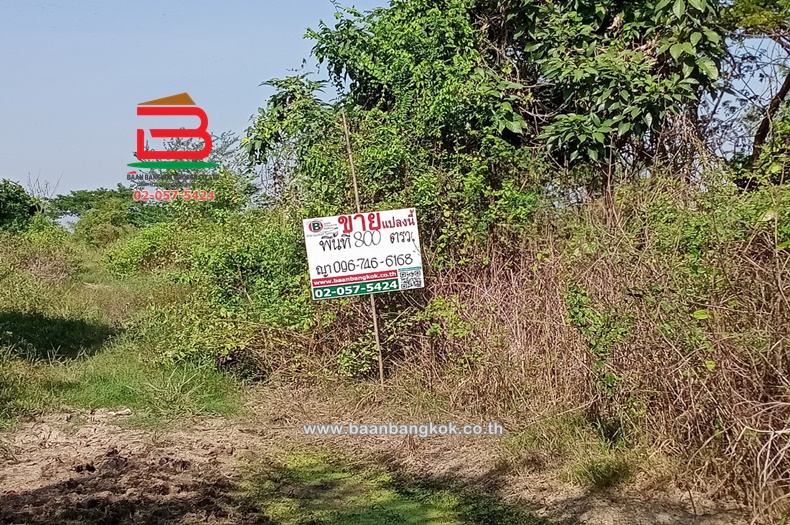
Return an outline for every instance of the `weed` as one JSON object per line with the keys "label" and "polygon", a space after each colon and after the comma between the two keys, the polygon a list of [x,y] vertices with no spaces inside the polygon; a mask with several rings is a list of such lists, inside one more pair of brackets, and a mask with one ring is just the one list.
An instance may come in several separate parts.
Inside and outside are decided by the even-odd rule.
{"label": "weed", "polygon": [[23,416],[61,408],[106,409],[130,408],[135,415],[133,419],[153,425],[192,415],[228,415],[241,411],[241,393],[236,383],[216,370],[213,365],[195,361],[176,364],[157,360],[157,340],[147,343],[126,329],[142,307],[152,301],[169,301],[173,286],[163,288],[161,279],[149,276],[130,280],[117,280],[96,267],[89,267],[91,283],[75,281],[48,283],[13,266],[6,266],[6,271],[0,273],[0,344],[0,428],[10,428]]}
{"label": "weed", "polygon": [[502,468],[517,472],[545,472],[584,485],[603,487],[624,483],[637,471],[641,469],[639,457],[633,450],[622,448],[612,448],[610,438],[602,435],[599,430],[588,424],[582,416],[572,417],[565,416],[539,422],[518,433],[514,433],[505,437],[501,454],[497,463]]}
{"label": "weed", "polygon": [[359,464],[350,464],[341,458],[318,452],[289,455],[279,460],[253,465],[245,486],[246,497],[251,507],[259,509],[274,521],[283,525],[314,523],[353,525],[401,524],[470,525],[491,523],[537,525],[546,522],[519,511],[495,497],[466,493],[455,485],[434,481],[413,479],[381,469]]}
{"label": "weed", "polygon": [[586,485],[592,485],[599,488],[603,488],[618,485],[628,480],[633,475],[633,465],[625,459],[620,457],[598,457],[589,459],[582,461],[571,469],[571,478],[578,483]]}
{"label": "weed", "polygon": [[0,369],[9,375],[15,374],[25,380],[9,382],[0,380],[0,396],[5,396],[4,411],[0,413],[0,418],[11,424],[13,417],[28,413],[37,413],[47,409],[131,409],[138,423],[154,425],[186,417],[204,415],[233,415],[241,412],[241,393],[234,381],[215,370],[213,366],[188,363],[166,366],[139,355],[134,341],[124,338],[91,357],[66,362],[53,360],[30,363],[17,359],[0,363]]}

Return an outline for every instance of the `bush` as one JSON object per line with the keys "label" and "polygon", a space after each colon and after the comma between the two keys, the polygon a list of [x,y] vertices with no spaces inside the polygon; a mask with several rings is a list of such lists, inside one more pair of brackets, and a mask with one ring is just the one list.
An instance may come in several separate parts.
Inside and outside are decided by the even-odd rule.
{"label": "bush", "polygon": [[7,179],[3,179],[0,183],[0,229],[12,231],[21,231],[26,228],[35,210],[36,201],[19,185]]}
{"label": "bush", "polygon": [[4,248],[0,252],[0,263],[17,272],[21,271],[32,276],[45,281],[64,281],[80,270],[81,264],[78,252],[70,242],[70,235],[61,227],[42,215],[36,215],[30,219],[26,232],[20,234],[0,233],[0,242]]}
{"label": "bush", "polygon": [[100,202],[97,207],[84,212],[76,224],[74,234],[76,238],[93,246],[104,247],[118,240],[122,237],[132,232],[134,229],[127,221],[128,210],[123,200],[116,198],[111,198]]}
{"label": "bush", "polygon": [[42,214],[36,214],[31,219],[24,234],[24,238],[28,240],[36,247],[45,248],[61,249],[66,248],[70,235],[65,229],[44,215]]}
{"label": "bush", "polygon": [[[107,264],[115,273],[127,275],[150,270],[163,271],[172,281],[186,284],[193,292],[185,303],[152,308],[144,331],[164,335],[169,341],[165,354],[170,358],[205,357],[221,358],[249,346],[267,330],[288,330],[303,331],[313,324],[313,307],[306,281],[306,262],[298,225],[290,222],[281,214],[262,211],[246,211],[233,214],[221,223],[193,220],[180,229],[177,223],[161,223],[145,229],[109,249],[105,257]],[[169,339],[171,333],[180,334],[177,339]]]}
{"label": "bush", "polygon": [[120,275],[130,275],[140,271],[166,267],[174,263],[175,255],[177,249],[176,241],[184,235],[179,233],[176,224],[171,222],[163,222],[143,229],[121,242],[107,249],[104,255],[105,261],[111,271]]}
{"label": "bush", "polygon": [[221,312],[259,318],[263,323],[279,327],[302,328],[310,324],[310,296],[305,277],[306,263],[301,230],[278,215],[266,212],[245,212],[227,224],[207,232],[205,237],[190,250],[185,253],[184,261],[192,276],[206,293],[207,297]]}

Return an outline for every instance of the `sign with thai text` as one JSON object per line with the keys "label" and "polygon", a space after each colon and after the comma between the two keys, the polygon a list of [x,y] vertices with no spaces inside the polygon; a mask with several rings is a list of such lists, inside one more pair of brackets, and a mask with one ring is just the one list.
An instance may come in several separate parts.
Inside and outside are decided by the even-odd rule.
{"label": "sign with thai text", "polygon": [[416,213],[414,209],[394,210],[310,219],[303,220],[313,299],[319,300],[420,288],[424,287],[423,273]]}

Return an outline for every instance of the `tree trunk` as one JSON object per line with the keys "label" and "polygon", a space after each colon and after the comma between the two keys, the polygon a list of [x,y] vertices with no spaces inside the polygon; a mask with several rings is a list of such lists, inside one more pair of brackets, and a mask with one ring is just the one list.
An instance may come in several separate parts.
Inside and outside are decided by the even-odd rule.
{"label": "tree trunk", "polygon": [[754,139],[752,158],[752,163],[757,161],[768,136],[770,129],[771,122],[778,111],[782,103],[790,92],[790,74],[789,72],[780,90],[775,94],[770,103],[766,114],[761,122]]}

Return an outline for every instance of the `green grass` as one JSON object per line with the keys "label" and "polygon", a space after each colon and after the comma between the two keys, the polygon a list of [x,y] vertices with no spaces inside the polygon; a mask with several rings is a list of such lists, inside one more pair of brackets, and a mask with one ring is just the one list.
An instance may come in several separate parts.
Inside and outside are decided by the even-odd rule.
{"label": "green grass", "polygon": [[0,359],[0,406],[0,427],[12,427],[16,418],[49,410],[130,408],[134,414],[127,421],[142,425],[158,425],[187,417],[207,415],[227,416],[240,413],[242,409],[242,395],[240,386],[232,379],[216,370],[209,364],[188,363],[174,364],[158,363],[141,355],[134,342],[124,337],[93,356],[79,359],[29,362],[19,359]]}
{"label": "green grass", "polygon": [[87,408],[129,408],[136,412],[157,418],[172,419],[183,416],[204,415],[230,415],[238,413],[241,408],[241,390],[232,379],[215,370],[211,364],[187,363],[156,363],[141,356],[133,341],[119,344],[106,352],[77,366],[56,368],[60,384],[57,388],[62,394],[62,404]]}
{"label": "green grass", "polygon": [[159,425],[181,418],[199,415],[233,415],[242,410],[242,390],[234,380],[216,370],[213,365],[193,362],[176,364],[158,358],[161,354],[157,341],[143,342],[128,329],[140,311],[148,304],[165,302],[182,292],[179,288],[154,276],[121,280],[113,277],[94,264],[87,265],[88,270],[66,281],[48,282],[6,263],[0,270],[0,429],[10,429],[23,417],[53,410],[130,408],[134,415],[122,420],[143,425]]}
{"label": "green grass", "polygon": [[603,488],[618,485],[628,480],[633,474],[635,470],[633,463],[623,456],[614,454],[604,455],[581,460],[571,466],[570,477],[577,482],[584,485],[591,485],[599,488]]}
{"label": "green grass", "polygon": [[311,523],[327,525],[422,525],[511,524],[534,525],[549,523],[517,510],[494,497],[471,494],[453,485],[405,479],[380,468],[347,464],[343,460],[324,453],[310,452],[290,455],[279,461],[256,465],[244,485],[245,497],[251,506],[262,512],[279,525],[297,525]]}
{"label": "green grass", "polygon": [[503,448],[498,461],[500,467],[515,473],[543,471],[554,474],[559,478],[585,486],[593,486],[599,488],[618,485],[627,481],[644,466],[638,450],[623,443],[616,445],[588,421],[581,417],[562,417],[543,421],[529,427],[521,432],[506,435],[503,440]]}

